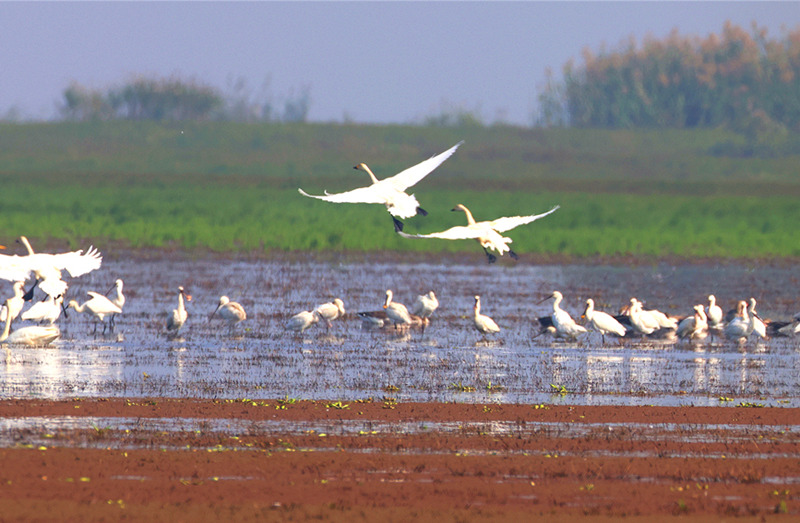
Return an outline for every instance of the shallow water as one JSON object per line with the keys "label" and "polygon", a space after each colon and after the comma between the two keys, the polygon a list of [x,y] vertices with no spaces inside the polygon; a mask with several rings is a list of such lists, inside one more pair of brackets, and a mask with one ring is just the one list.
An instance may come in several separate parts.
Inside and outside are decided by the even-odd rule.
{"label": "shallow water", "polygon": [[[614,311],[634,296],[670,314],[684,315],[713,292],[724,307],[754,295],[762,318],[789,319],[800,307],[795,301],[797,267],[680,265],[636,267],[571,265],[415,263],[389,263],[365,259],[340,263],[320,260],[259,261],[149,254],[124,259],[106,259],[101,270],[71,282],[70,298],[82,301],[87,290],[106,291],[117,277],[124,279],[127,302],[113,335],[94,334],[91,321],[74,313],[60,320],[63,337],[50,348],[3,347],[1,398],[132,397],[173,397],[345,399],[393,397],[400,401],[428,401],[604,404],[800,406],[798,342],[790,338],[738,344],[717,339],[700,342],[609,341],[604,346],[595,332],[574,343],[559,342],[538,334],[535,318],[550,314],[550,302],[538,303],[554,289],[565,294],[564,308],[577,317],[586,298],[593,297],[599,310]],[[434,289],[441,303],[426,333],[363,329],[354,312],[380,309],[385,289],[393,288],[396,300],[410,304],[417,295]],[[343,298],[348,314],[328,331],[320,323],[299,336],[282,328],[288,316],[336,297]],[[167,340],[163,326],[167,312],[176,307],[176,286],[183,285],[193,297],[182,339]],[[207,321],[222,293],[243,304],[249,317],[230,334],[220,320]],[[494,318],[503,331],[487,340],[474,330],[470,319],[474,294],[482,295],[482,311]]]}

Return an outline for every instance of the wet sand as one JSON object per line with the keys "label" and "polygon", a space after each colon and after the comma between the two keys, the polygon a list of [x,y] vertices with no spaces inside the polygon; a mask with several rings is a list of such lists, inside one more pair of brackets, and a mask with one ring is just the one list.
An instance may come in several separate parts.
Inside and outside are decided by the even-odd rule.
{"label": "wet sand", "polygon": [[[742,521],[771,519],[785,513],[798,515],[797,487],[800,475],[800,408],[565,406],[427,403],[297,401],[153,399],[7,400],[0,403],[1,419],[70,419],[78,427],[51,431],[35,426],[3,432],[15,442],[0,450],[0,511],[3,520],[162,521],[276,520],[373,521],[485,521],[512,520],[606,521],[623,517],[632,521],[659,521],[675,515],[686,521],[735,518]],[[133,429],[117,430],[112,427],[114,418],[139,420]],[[150,430],[148,424],[157,421],[193,427]],[[224,420],[222,424],[206,425],[202,421]],[[103,426],[92,425],[97,418],[105,421]],[[414,426],[407,432],[396,427]]]}

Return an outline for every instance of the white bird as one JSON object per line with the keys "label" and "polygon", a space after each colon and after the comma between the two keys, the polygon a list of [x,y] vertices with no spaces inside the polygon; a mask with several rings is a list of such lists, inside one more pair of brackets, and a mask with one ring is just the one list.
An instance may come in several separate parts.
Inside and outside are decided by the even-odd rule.
{"label": "white bird", "polygon": [[412,323],[412,319],[405,305],[392,301],[393,295],[392,290],[386,290],[386,296],[383,308],[386,311],[388,320],[392,322],[397,329],[399,323],[401,325],[409,325]]}
{"label": "white bird", "polygon": [[651,334],[660,328],[660,324],[656,318],[642,309],[642,303],[635,298],[631,298],[628,313],[631,323],[635,330],[641,334],[646,335]]}
{"label": "white bird", "polygon": [[723,332],[726,337],[733,340],[740,340],[746,338],[752,331],[752,322],[751,322],[747,312],[747,304],[744,300],[737,303],[736,314],[732,320],[725,325]]}
{"label": "white bird", "polygon": [[312,325],[318,322],[320,318],[316,311],[303,311],[297,314],[296,314],[290,318],[285,325],[285,330],[295,331],[301,333]]}
{"label": "white bird", "polygon": [[474,298],[475,302],[473,308],[474,313],[473,318],[474,326],[480,333],[484,334],[496,333],[500,331],[499,326],[490,317],[480,313],[480,296],[475,294]]}
{"label": "white bird", "polygon": [[756,307],[756,302],[755,298],[751,297],[748,311],[750,318],[752,326],[751,327],[751,334],[755,334],[763,339],[767,338],[766,326],[765,324],[758,315],[755,309]]}
{"label": "white bird", "polygon": [[67,308],[73,308],[76,312],[81,313],[87,312],[93,316],[95,320],[95,327],[94,332],[96,333],[98,321],[104,324],[103,333],[105,333],[106,329],[109,325],[106,325],[105,318],[113,314],[119,314],[123,311],[114,304],[105,296],[95,292],[90,291],[86,294],[90,296],[89,300],[80,305],[74,300],[69,301]]}
{"label": "white bird", "polygon": [[355,165],[355,169],[366,171],[372,181],[372,185],[337,194],[330,194],[326,191],[324,196],[311,195],[302,190],[298,189],[301,194],[305,196],[335,203],[363,203],[384,204],[391,215],[396,231],[402,231],[404,225],[398,218],[409,218],[418,214],[427,215],[426,211],[422,209],[414,195],[409,195],[404,191],[419,182],[452,155],[463,141],[444,152],[432,157],[393,176],[379,181],[366,164],[362,163]]}
{"label": "white bird", "polygon": [[172,310],[171,314],[167,316],[166,327],[168,334],[176,336],[181,328],[185,323],[188,317],[188,314],[185,307],[184,298],[188,301],[191,301],[191,295],[186,294],[184,287],[180,286],[178,288],[178,307]]}
{"label": "white bird", "polygon": [[57,254],[34,253],[26,237],[21,236],[19,240],[23,243],[28,251],[28,255],[23,256],[11,255],[0,255],[0,279],[12,281],[24,281],[33,276],[37,279],[38,285],[44,292],[51,296],[65,295],[67,284],[62,279],[61,271],[66,270],[72,278],[77,277],[97,269],[101,266],[102,260],[101,254],[91,246],[85,254],[81,250]]}
{"label": "white bird", "polygon": [[24,281],[18,281],[13,283],[14,296],[8,299],[0,311],[0,321],[5,321],[8,317],[12,323],[19,315],[23,307],[25,301],[24,296],[25,293],[24,288]]}
{"label": "white bird", "polygon": [[[381,328],[386,326],[390,321],[386,310],[381,310],[379,311],[369,311],[356,313],[362,320],[362,328]],[[401,324],[397,327],[421,328],[423,331],[430,323],[430,319],[421,317],[410,313],[409,316],[411,321],[407,324]]]}
{"label": "white bird", "polygon": [[10,333],[11,322],[8,316],[5,321],[5,326],[0,338],[0,342],[15,345],[40,346],[48,345],[60,336],[60,329],[56,325],[42,326],[29,326],[20,328]]}
{"label": "white bird", "polygon": [[54,297],[48,296],[45,300],[38,302],[21,314],[21,319],[44,323],[54,324],[61,314],[63,307],[63,296]]}
{"label": "white bird", "polygon": [[713,294],[708,296],[709,303],[707,307],[706,315],[709,328],[716,329],[720,328],[723,323],[723,310],[716,303],[716,299]]}
{"label": "white bird", "polygon": [[319,318],[325,321],[328,329],[330,329],[332,325],[332,321],[342,317],[345,315],[345,309],[342,299],[336,298],[331,302],[329,302],[316,306],[313,312],[317,314]]}
{"label": "white bird", "polygon": [[217,308],[213,311],[209,317],[209,321],[216,315],[228,322],[230,332],[232,332],[235,325],[240,322],[244,321],[246,318],[246,313],[243,307],[237,302],[230,301],[230,299],[226,296],[221,296],[219,300]]}
{"label": "white bird", "polygon": [[[123,293],[123,279],[117,279],[114,285],[106,292],[106,296],[111,290],[116,290],[115,296],[111,300],[111,302],[121,309],[125,306],[126,299]],[[116,314],[112,314],[110,321],[110,325],[115,328],[115,318]]]}
{"label": "white bird", "polygon": [[544,299],[542,302],[552,298],[553,300],[553,311],[551,316],[556,336],[571,339],[576,339],[579,334],[588,332],[586,328],[576,323],[569,313],[560,308],[560,304],[563,299],[563,295],[558,291],[554,291],[551,295]]}
{"label": "white bird", "polygon": [[496,256],[490,253],[489,249],[497,251],[502,256],[506,251],[514,260],[519,256],[507,246],[513,241],[509,238],[499,234],[522,225],[527,224],[544,217],[556,211],[560,206],[556,206],[544,213],[536,215],[504,217],[489,221],[476,222],[468,208],[462,204],[458,204],[451,211],[464,211],[468,224],[464,226],[456,226],[444,231],[427,234],[409,234],[398,231],[401,236],[414,239],[423,238],[433,238],[453,240],[466,239],[475,239],[482,246],[490,264],[496,261]]}
{"label": "white bird", "polygon": [[594,300],[590,298],[586,300],[586,306],[583,315],[592,327],[595,330],[601,333],[602,342],[605,343],[604,339],[605,333],[610,333],[615,334],[620,337],[624,337],[627,329],[617,320],[609,314],[604,312],[595,310]]}
{"label": "white bird", "polygon": [[438,307],[439,303],[433,291],[429,291],[429,293],[422,295],[418,295],[412,310],[412,314],[425,318],[429,318]]}
{"label": "white bird", "polygon": [[702,339],[706,337],[708,333],[708,319],[702,304],[693,306],[694,314],[683,319],[679,324],[676,333],[679,338],[684,339]]}

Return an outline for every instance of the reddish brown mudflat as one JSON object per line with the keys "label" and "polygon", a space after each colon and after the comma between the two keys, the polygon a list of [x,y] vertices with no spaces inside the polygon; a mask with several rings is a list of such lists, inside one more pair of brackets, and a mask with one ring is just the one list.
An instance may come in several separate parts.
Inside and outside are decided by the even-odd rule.
{"label": "reddish brown mudflat", "polygon": [[[659,521],[679,515],[679,521],[792,519],[800,515],[800,409],[743,407],[653,407],[419,403],[250,400],[135,399],[25,400],[0,400],[0,421],[22,422],[4,433],[0,459],[0,521],[292,521],[314,519],[325,521],[596,521]],[[60,429],[44,431],[36,425],[36,420],[68,420]],[[153,421],[176,425],[174,429],[149,429]],[[114,419],[133,421],[133,428],[115,428]],[[91,425],[101,418],[106,425]]]}

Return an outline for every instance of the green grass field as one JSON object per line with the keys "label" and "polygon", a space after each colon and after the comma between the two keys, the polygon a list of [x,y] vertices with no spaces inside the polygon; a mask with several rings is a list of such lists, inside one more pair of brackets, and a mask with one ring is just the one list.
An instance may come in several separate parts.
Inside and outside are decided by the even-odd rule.
{"label": "green grass field", "polygon": [[553,215],[508,233],[517,252],[572,256],[665,256],[751,258],[800,256],[800,236],[794,232],[800,219],[798,156],[763,159],[718,157],[709,153],[714,145],[741,139],[723,131],[663,131],[533,130],[499,127],[458,129],[391,126],[195,124],[112,123],[0,125],[1,243],[24,234],[42,244],[65,243],[73,247],[97,244],[243,251],[264,250],[406,250],[436,252],[481,252],[479,245],[471,241],[410,240],[394,235],[389,215],[382,206],[334,204],[302,197],[296,187],[315,193],[345,191],[368,183],[368,177],[351,167],[364,160],[383,179],[464,139],[465,143],[450,159],[412,190],[431,215],[406,220],[407,231],[425,233],[464,223],[464,214],[449,212],[456,203],[465,203],[479,220],[507,215],[540,213],[559,203],[562,208]]}

